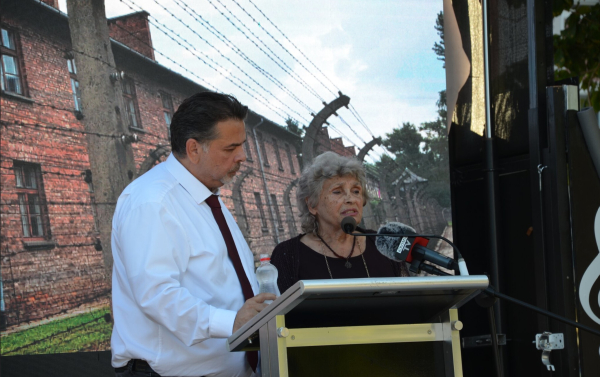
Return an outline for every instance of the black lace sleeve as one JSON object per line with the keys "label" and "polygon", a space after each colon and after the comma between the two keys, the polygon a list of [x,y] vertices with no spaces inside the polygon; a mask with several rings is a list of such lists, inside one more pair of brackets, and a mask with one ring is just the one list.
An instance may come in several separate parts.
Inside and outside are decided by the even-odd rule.
{"label": "black lace sleeve", "polygon": [[298,265],[297,267],[299,237],[296,237],[283,242],[276,246],[271,256],[271,262],[278,270],[278,287],[282,295],[289,287],[290,287],[298,281]]}

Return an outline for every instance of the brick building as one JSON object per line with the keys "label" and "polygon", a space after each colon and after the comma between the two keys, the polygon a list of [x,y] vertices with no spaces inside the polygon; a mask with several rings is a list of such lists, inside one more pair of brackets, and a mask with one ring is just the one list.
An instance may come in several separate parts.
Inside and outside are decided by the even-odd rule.
{"label": "brick building", "polygon": [[329,135],[329,131],[327,126],[323,126],[317,134],[315,145],[315,156],[323,153],[326,151],[332,151],[342,156],[351,157],[356,157],[356,151],[354,146],[350,146],[348,147],[344,146],[343,141],[341,137],[335,138],[331,138]]}
{"label": "brick building", "polygon": [[[0,210],[0,261],[3,325],[14,326],[51,317],[87,306],[107,305],[109,288],[105,282],[102,254],[96,226],[93,181],[87,151],[86,133],[82,121],[86,111],[80,107],[79,86],[67,15],[57,10],[57,1],[1,0],[2,62],[0,103],[1,111]],[[254,254],[271,252],[275,244],[298,234],[299,228],[295,198],[296,182],[301,170],[298,158],[301,139],[283,127],[251,111],[246,122],[248,144],[244,145],[248,159],[234,180],[222,189],[224,201],[237,220]],[[108,20],[117,71],[121,74],[127,121],[139,140],[133,144],[138,176],[169,155],[169,123],[174,111],[185,97],[207,89],[157,63],[154,59],[147,12],[140,12]],[[330,140],[330,148],[351,154],[339,140]]]}

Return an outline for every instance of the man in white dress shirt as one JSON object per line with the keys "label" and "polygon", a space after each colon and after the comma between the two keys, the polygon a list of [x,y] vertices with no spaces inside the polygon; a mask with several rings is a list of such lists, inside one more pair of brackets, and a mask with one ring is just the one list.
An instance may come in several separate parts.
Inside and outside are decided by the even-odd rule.
{"label": "man in white dress shirt", "polygon": [[[253,370],[244,352],[228,353],[225,342],[227,338],[266,306],[263,301],[276,298],[270,294],[259,294],[245,301],[244,297],[258,292],[253,256],[232,215],[217,197],[219,187],[231,181],[245,159],[243,144],[246,140],[244,120],[248,109],[231,96],[204,91],[186,99],[173,116],[171,127],[172,154],[163,162],[132,182],[120,196],[113,219],[112,244],[114,263],[112,285],[114,324],[111,342],[112,362],[117,377],[144,376],[253,376]],[[214,206],[221,203],[221,224],[217,223]],[[227,244],[225,232],[220,231],[227,225],[231,233]],[[232,250],[237,249],[237,262],[230,257]],[[236,269],[245,276],[237,277]]]}

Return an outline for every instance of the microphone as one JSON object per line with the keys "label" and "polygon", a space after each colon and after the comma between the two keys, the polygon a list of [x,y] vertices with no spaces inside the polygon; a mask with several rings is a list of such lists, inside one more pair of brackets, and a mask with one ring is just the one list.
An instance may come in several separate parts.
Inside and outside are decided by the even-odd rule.
{"label": "microphone", "polygon": [[341,227],[344,232],[348,234],[350,234],[354,232],[357,226],[356,220],[352,217],[349,216],[342,219],[341,223]]}
{"label": "microphone", "polygon": [[[376,246],[380,253],[388,258],[398,262],[406,262],[410,264],[409,270],[414,273],[418,273],[421,270],[438,275],[448,275],[448,274],[430,265],[422,262],[426,261],[448,269],[455,270],[457,264],[454,259],[443,256],[438,253],[427,248],[429,241],[427,238],[418,236],[413,228],[407,225],[397,222],[391,222],[380,227],[376,241]],[[416,235],[412,238],[410,235]]]}

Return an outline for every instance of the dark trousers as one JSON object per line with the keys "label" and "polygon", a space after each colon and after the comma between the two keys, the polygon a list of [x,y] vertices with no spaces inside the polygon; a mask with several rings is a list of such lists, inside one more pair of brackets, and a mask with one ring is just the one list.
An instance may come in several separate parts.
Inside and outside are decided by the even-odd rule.
{"label": "dark trousers", "polygon": [[161,377],[160,375],[155,372],[149,372],[133,371],[125,370],[125,371],[118,373],[120,372],[115,372],[115,377]]}
{"label": "dark trousers", "polygon": [[158,373],[154,372],[150,366],[145,361],[141,360],[130,360],[126,366],[119,368],[115,368],[115,377],[161,377]]}

